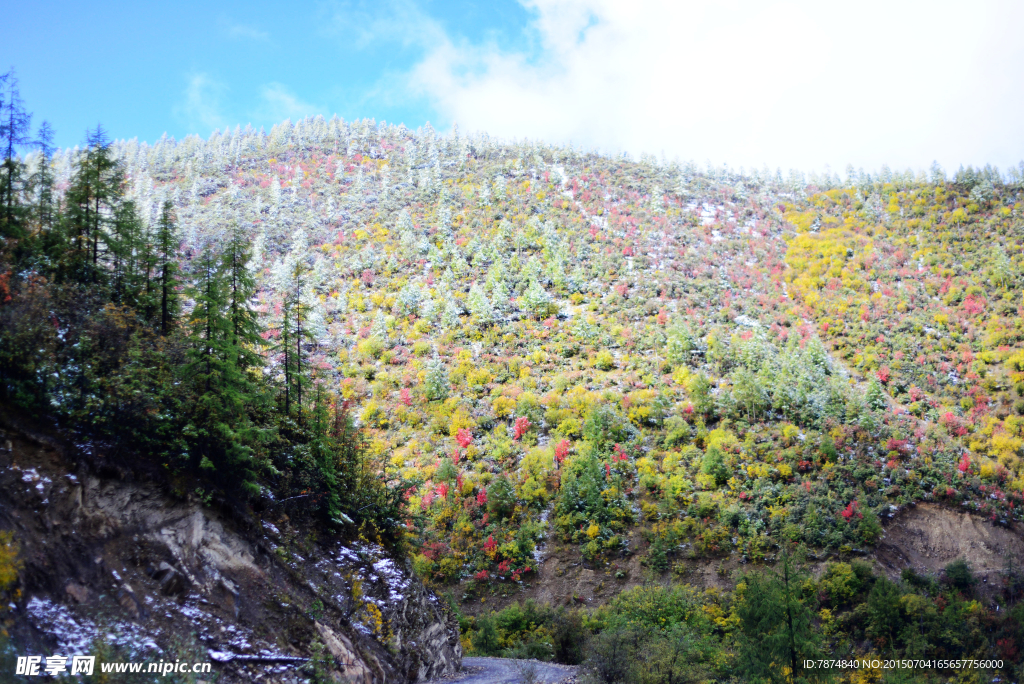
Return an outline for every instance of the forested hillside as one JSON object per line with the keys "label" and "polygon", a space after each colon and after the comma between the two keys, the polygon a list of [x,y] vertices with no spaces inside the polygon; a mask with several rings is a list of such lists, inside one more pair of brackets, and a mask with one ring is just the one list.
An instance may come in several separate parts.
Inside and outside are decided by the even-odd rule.
{"label": "forested hillside", "polygon": [[[841,557],[871,548],[898,509],[923,500],[974,511],[1002,525],[1021,518],[1024,440],[1023,170],[963,169],[948,179],[943,171],[807,176],[601,155],[564,147],[360,121],[314,118],[263,130],[224,130],[206,139],[108,142],[97,130],[82,149],[9,154],[3,192],[0,370],[7,399],[54,416],[77,433],[85,449],[191,489],[223,493],[259,511],[276,499],[304,497],[333,525],[394,520],[424,579],[474,597],[531,580],[537,544],[546,537],[576,547],[581,561],[596,567],[635,554],[657,575],[684,559],[738,556],[749,562],[773,561],[789,543]],[[861,569],[847,599],[870,586]],[[346,437],[355,426],[366,439],[362,452]]]}

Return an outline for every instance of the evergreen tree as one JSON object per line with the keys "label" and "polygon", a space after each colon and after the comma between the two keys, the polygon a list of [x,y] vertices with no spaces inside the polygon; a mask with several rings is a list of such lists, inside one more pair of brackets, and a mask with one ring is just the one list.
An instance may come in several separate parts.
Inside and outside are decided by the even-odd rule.
{"label": "evergreen tree", "polygon": [[493,323],[496,317],[494,309],[482,288],[475,282],[471,287],[467,301],[470,311],[480,326],[487,326]]}
{"label": "evergreen tree", "polygon": [[30,180],[30,184],[35,198],[34,213],[34,222],[38,233],[42,235],[48,233],[54,229],[57,216],[57,202],[52,164],[54,132],[49,122],[44,121],[40,126],[35,143],[39,151],[40,157],[36,172]]}
{"label": "evergreen tree", "polygon": [[111,250],[112,258],[110,264],[111,299],[116,302],[123,303],[131,300],[130,292],[129,277],[134,234],[137,230],[136,225],[138,217],[133,204],[131,201],[121,203],[116,207],[108,240],[108,244]]}
{"label": "evergreen tree", "polygon": [[868,408],[875,410],[881,410],[885,408],[887,404],[887,400],[886,395],[879,381],[875,377],[871,377],[864,395],[865,402]]}
{"label": "evergreen tree", "polygon": [[103,129],[99,126],[87,136],[87,149],[80,153],[75,162],[75,171],[70,186],[66,192],[68,253],[64,256],[66,277],[84,282],[97,283],[105,280],[104,275],[99,268],[102,244],[105,254],[108,238],[107,229],[121,196],[123,171],[113,156],[110,144]]}
{"label": "evergreen tree", "polygon": [[248,407],[254,403],[256,388],[246,373],[239,368],[239,350],[228,313],[230,300],[228,279],[216,256],[208,247],[200,256],[198,278],[190,293],[196,304],[189,318],[189,346],[186,370],[195,394],[190,431],[194,448],[199,457],[198,467],[205,470],[217,471],[222,479],[241,483],[242,490],[252,495],[258,491],[252,464],[252,445],[258,433],[248,416]]}
{"label": "evergreen tree", "polygon": [[310,382],[303,345],[311,339],[310,331],[305,326],[307,308],[301,298],[301,285],[297,285],[296,290],[284,300],[282,307],[283,314],[279,350],[283,352],[285,414],[290,415],[294,407],[301,414],[303,407],[303,390],[309,386]]}
{"label": "evergreen tree", "polygon": [[710,417],[715,404],[712,392],[712,384],[703,371],[691,379],[688,387],[695,411],[700,415],[706,418]]}
{"label": "evergreen tree", "polygon": [[993,248],[992,261],[992,276],[991,281],[994,286],[1004,289],[1012,285],[1015,279],[1015,274],[1013,265],[1002,246],[997,245]]}
{"label": "evergreen tree", "polygon": [[551,302],[551,297],[544,289],[536,279],[532,279],[529,285],[523,295],[521,301],[522,309],[536,318],[542,318],[548,315]]}
{"label": "evergreen tree", "polygon": [[[163,335],[168,335],[179,312],[180,306],[178,291],[178,269],[176,255],[180,242],[177,235],[172,203],[167,199],[163,204],[155,238],[154,253],[156,269],[156,277],[159,296],[159,327]],[[231,271],[233,278],[237,276],[237,271],[245,268],[243,264]],[[236,281],[232,280],[231,292],[232,298],[237,288]],[[228,245],[231,250],[233,243]],[[231,252],[224,255],[229,256]]]}
{"label": "evergreen tree", "polygon": [[237,363],[240,370],[246,372],[261,369],[264,361],[260,350],[263,344],[262,329],[257,313],[250,305],[250,301],[255,295],[257,287],[251,266],[253,259],[249,249],[248,238],[237,223],[233,225],[229,240],[221,256],[221,267],[225,274],[227,282],[227,315],[229,320],[231,340],[237,349]]}
{"label": "evergreen tree", "polygon": [[384,345],[388,345],[389,341],[386,319],[382,309],[378,309],[371,327],[370,336],[376,338],[381,341]]}
{"label": "evergreen tree", "polygon": [[3,175],[0,184],[0,238],[6,240],[27,238],[25,208],[19,198],[23,188],[23,163],[18,157],[18,148],[31,143],[30,130],[31,115],[25,111],[21,98],[16,77],[10,72],[0,77],[0,86],[6,86],[6,97],[0,99],[0,143],[3,147],[4,160],[1,167]]}
{"label": "evergreen tree", "polygon": [[429,362],[424,382],[425,394],[429,400],[442,400],[448,397],[450,389],[449,385],[448,374],[444,364],[440,359],[436,357]]}
{"label": "evergreen tree", "polygon": [[447,330],[454,330],[458,328],[460,324],[460,309],[455,303],[453,299],[449,298],[446,303],[441,316],[441,326]]}
{"label": "evergreen tree", "polygon": [[301,230],[296,233],[291,250],[285,259],[274,266],[276,286],[283,296],[282,309],[281,345],[277,348],[283,355],[285,413],[290,415],[293,405],[298,409],[300,416],[303,408],[303,391],[309,384],[303,346],[313,339],[307,323],[309,308],[307,302],[309,293],[311,270],[309,266],[305,233]]}
{"label": "evergreen tree", "polygon": [[798,682],[816,679],[818,670],[803,668],[804,660],[817,658],[821,640],[813,626],[814,610],[800,598],[801,587],[806,577],[798,571],[791,552],[783,550],[777,570],[760,573],[748,573],[744,579],[745,588],[737,613],[739,621],[737,669],[743,680],[757,682]]}
{"label": "evergreen tree", "polygon": [[763,408],[764,404],[765,393],[759,383],[757,376],[746,367],[741,366],[734,371],[731,378],[733,387],[732,391],[735,402],[744,409],[746,416],[748,420],[755,419]]}
{"label": "evergreen tree", "polygon": [[681,320],[677,320],[675,324],[670,328],[667,334],[666,347],[666,357],[674,364],[688,363],[692,360],[691,351],[696,348],[696,341],[690,330]]}

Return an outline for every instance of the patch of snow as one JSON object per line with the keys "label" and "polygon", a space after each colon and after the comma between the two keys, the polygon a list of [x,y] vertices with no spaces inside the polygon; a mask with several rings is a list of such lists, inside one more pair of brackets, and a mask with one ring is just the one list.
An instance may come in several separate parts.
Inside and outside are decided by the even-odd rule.
{"label": "patch of snow", "polygon": [[32,597],[26,607],[29,619],[35,627],[58,642],[58,653],[75,654],[86,654],[92,651],[96,642],[101,639],[105,642],[125,649],[132,654],[139,654],[151,651],[160,652],[159,648],[151,639],[141,639],[136,626],[120,622],[114,622],[102,629],[93,622],[85,618],[76,618],[69,609],[46,598]]}

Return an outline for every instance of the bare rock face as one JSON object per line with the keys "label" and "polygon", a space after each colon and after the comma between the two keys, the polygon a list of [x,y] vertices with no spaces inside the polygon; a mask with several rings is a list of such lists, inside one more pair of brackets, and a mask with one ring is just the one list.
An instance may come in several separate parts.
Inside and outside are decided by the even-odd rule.
{"label": "bare rock face", "polygon": [[0,529],[12,529],[21,548],[23,601],[17,606],[15,638],[49,654],[91,653],[100,641],[114,648],[123,660],[187,658],[213,662],[222,682],[296,682],[304,680],[296,668],[313,655],[317,641],[328,655],[322,664],[336,679],[363,683],[424,681],[458,671],[462,657],[457,620],[411,573],[411,566],[376,543],[361,539],[344,540],[293,525],[283,512],[245,528],[207,508],[200,501],[173,499],[154,485],[103,479],[72,468],[58,449],[9,430],[10,450],[0,453]]}

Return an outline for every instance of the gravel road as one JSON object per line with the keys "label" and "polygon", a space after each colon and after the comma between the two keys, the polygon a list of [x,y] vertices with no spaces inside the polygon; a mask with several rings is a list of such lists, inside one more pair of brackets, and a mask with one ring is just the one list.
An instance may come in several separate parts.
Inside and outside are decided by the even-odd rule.
{"label": "gravel road", "polygon": [[439,684],[531,684],[523,675],[526,668],[535,667],[535,676],[531,681],[537,684],[556,684],[576,675],[575,667],[535,661],[519,661],[511,659],[482,657],[463,657],[463,671],[449,678],[435,681]]}

